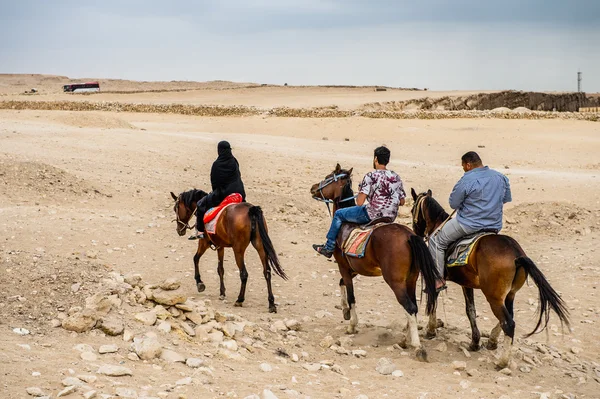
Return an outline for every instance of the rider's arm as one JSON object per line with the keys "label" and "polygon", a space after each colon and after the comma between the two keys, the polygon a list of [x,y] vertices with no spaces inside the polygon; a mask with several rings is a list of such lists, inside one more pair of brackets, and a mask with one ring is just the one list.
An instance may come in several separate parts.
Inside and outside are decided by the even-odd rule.
{"label": "rider's arm", "polygon": [[463,203],[466,197],[466,186],[465,188],[466,183],[462,179],[457,182],[452,191],[449,198],[449,204],[452,209],[459,209]]}
{"label": "rider's arm", "polygon": [[361,192],[361,193],[358,194],[356,202],[358,206],[363,206],[367,197],[367,194]]}
{"label": "rider's arm", "polygon": [[503,199],[503,203],[507,203],[512,201],[512,196],[511,192],[510,183],[508,177],[504,176],[505,190],[504,198]]}

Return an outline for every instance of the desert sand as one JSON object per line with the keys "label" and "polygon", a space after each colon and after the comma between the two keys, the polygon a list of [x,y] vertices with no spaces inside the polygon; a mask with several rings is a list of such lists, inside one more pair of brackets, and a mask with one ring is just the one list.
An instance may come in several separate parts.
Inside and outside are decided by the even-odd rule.
{"label": "desert sand", "polygon": [[[2,398],[26,398],[26,389],[36,387],[52,397],[75,382],[65,378],[92,375],[67,397],[80,397],[93,389],[98,397],[243,398],[269,390],[278,398],[448,398],[594,398],[600,387],[600,298],[598,292],[600,279],[600,123],[571,120],[505,120],[501,119],[401,120],[360,118],[204,117],[165,114],[68,111],[0,110],[0,389]],[[407,318],[382,278],[358,277],[355,282],[360,332],[348,337],[340,309],[337,264],[316,255],[310,244],[323,242],[330,218],[324,205],[312,200],[308,190],[339,164],[354,168],[354,188],[371,166],[373,149],[383,143],[393,151],[390,167],[402,176],[406,189],[431,190],[444,206],[455,182],[461,177],[460,156],[468,150],[478,151],[486,164],[506,174],[511,182],[514,201],[506,206],[504,233],[515,237],[567,303],[572,320],[570,333],[552,316],[548,331],[526,339],[522,336],[533,329],[538,293],[532,282],[521,289],[515,300],[517,335],[513,370],[500,374],[494,363],[500,351],[463,352],[471,337],[461,287],[451,283],[439,301],[438,316],[445,324],[434,340],[423,340],[430,362],[418,362],[411,350],[400,347]],[[245,258],[250,275],[244,308],[233,307],[240,279],[231,251],[226,249],[225,274],[228,298],[220,301],[215,252],[210,251],[199,261],[206,292],[197,293],[193,278],[195,243],[176,235],[171,191],[179,193],[195,187],[208,190],[210,165],[216,157],[216,142],[228,139],[241,166],[249,202],[261,206],[289,281],[273,277],[278,314],[268,314],[266,287],[256,252],[250,247]],[[112,311],[133,336],[154,332],[162,347],[204,362],[199,369],[161,359],[135,360],[125,335],[109,336],[97,329],[77,334],[56,326],[69,314],[76,313],[89,297],[137,272],[148,285],[175,277],[187,298],[233,320],[242,321],[246,327],[223,345],[173,329],[169,334],[135,320],[134,314],[148,310],[153,303],[139,304],[125,291]],[[429,92],[393,90],[377,93],[371,88],[265,87],[227,83],[195,84],[192,91],[176,91],[190,86],[186,82],[162,83],[118,82],[111,88],[132,93],[103,93],[91,96],[70,96],[57,89],[66,79],[39,76],[3,75],[0,81],[0,101],[26,99],[227,105],[313,107],[335,105],[349,110],[374,101],[395,101],[433,94]],[[475,293],[479,327],[487,334],[496,321],[480,291]],[[104,364],[128,367],[133,376],[109,377],[96,373]],[[389,358],[402,373],[383,375],[376,370],[381,358]],[[401,208],[397,222],[409,225],[411,201]],[[81,357],[79,344],[90,345],[95,356]],[[98,354],[101,345],[117,345],[114,353]],[[30,87],[41,87],[39,96],[21,94]],[[422,327],[427,319],[421,308],[417,319]],[[13,332],[14,328],[28,329],[27,336]],[[455,361],[467,364],[455,371]],[[176,325],[177,315],[167,318]]]}

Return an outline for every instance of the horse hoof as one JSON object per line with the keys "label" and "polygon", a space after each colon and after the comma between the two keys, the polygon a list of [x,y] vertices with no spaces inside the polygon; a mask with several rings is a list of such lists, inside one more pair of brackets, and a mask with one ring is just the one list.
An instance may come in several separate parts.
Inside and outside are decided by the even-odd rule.
{"label": "horse hoof", "polygon": [[277,313],[277,309],[276,306],[270,306],[269,308],[269,312],[272,313]]}
{"label": "horse hoof", "polygon": [[243,303],[238,301],[236,301],[234,305],[236,307],[242,307],[243,305]]}
{"label": "horse hoof", "polygon": [[428,362],[428,358],[426,350],[424,348],[420,348],[416,350],[416,358],[418,361],[427,362]]}
{"label": "horse hoof", "polygon": [[478,344],[471,343],[469,347],[468,346],[468,351],[474,352],[479,351],[480,347],[480,345]]}
{"label": "horse hoof", "polygon": [[488,341],[486,347],[486,349],[491,350],[496,350],[498,346],[498,344],[494,342]]}
{"label": "horse hoof", "polygon": [[351,326],[349,326],[346,331],[346,334],[353,335],[351,334],[355,334],[357,333],[357,329]]}
{"label": "horse hoof", "polygon": [[200,291],[200,293],[205,291],[205,287],[206,288],[204,283],[197,283],[197,289],[199,293]]}
{"label": "horse hoof", "polygon": [[408,347],[406,340],[406,339],[403,340],[398,343],[398,345],[403,349],[407,349]]}
{"label": "horse hoof", "polygon": [[425,339],[429,340],[434,339],[437,335],[436,331],[435,330],[433,331],[427,331],[425,335]]}
{"label": "horse hoof", "polygon": [[345,308],[344,310],[343,308],[343,314],[344,320],[348,321],[349,320],[351,319],[351,315],[350,310],[349,308]]}
{"label": "horse hoof", "polygon": [[225,300],[226,298],[226,296],[224,295],[220,295],[219,298],[221,301]]}

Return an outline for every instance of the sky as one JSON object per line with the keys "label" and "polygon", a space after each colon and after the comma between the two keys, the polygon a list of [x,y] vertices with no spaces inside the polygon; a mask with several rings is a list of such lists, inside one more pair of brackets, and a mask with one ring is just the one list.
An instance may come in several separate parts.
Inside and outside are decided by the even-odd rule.
{"label": "sky", "polygon": [[498,90],[577,91],[577,71],[583,72],[582,89],[587,92],[600,92],[600,0],[305,0],[51,0],[0,0],[0,73],[38,73],[64,75],[74,78],[117,78],[137,80],[225,80],[273,84],[308,85],[377,85],[425,88],[432,90]]}

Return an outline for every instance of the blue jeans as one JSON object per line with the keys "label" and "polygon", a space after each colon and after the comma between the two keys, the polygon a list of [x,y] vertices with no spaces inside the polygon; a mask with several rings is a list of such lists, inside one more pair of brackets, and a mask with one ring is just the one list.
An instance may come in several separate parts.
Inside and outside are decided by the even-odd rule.
{"label": "blue jeans", "polygon": [[335,212],[328,234],[327,232],[327,241],[325,245],[325,249],[333,251],[335,248],[335,244],[337,236],[341,227],[344,222],[363,224],[370,222],[370,219],[365,206],[355,206],[351,207],[339,209]]}

